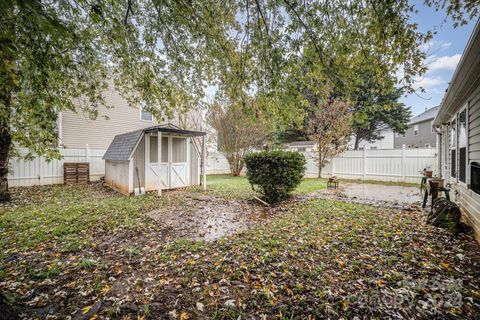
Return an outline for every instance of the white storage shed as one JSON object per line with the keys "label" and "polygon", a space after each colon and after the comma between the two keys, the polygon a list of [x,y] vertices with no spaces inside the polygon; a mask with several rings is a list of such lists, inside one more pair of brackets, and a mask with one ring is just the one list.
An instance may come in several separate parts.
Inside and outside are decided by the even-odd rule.
{"label": "white storage shed", "polygon": [[[181,129],[169,124],[150,127],[115,136],[104,156],[105,164],[105,181],[107,185],[125,194],[131,194],[138,187],[144,187],[146,191],[157,190],[160,194],[162,190],[180,188],[203,184],[205,189],[205,132]],[[197,147],[196,137],[201,139],[202,148]]]}

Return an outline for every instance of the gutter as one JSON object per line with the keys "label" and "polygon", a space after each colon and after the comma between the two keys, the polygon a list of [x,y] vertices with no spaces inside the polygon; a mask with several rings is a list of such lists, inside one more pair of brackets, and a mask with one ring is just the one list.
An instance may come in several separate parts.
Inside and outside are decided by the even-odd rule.
{"label": "gutter", "polygon": [[477,58],[478,52],[474,52],[472,48],[478,51],[478,41],[480,41],[480,19],[478,19],[461,57],[461,58],[449,83],[439,109],[434,120],[434,125],[438,126],[440,125],[451,116],[452,108],[454,108],[457,103],[458,95],[464,85],[460,80],[472,75],[472,70],[476,66],[473,64]]}

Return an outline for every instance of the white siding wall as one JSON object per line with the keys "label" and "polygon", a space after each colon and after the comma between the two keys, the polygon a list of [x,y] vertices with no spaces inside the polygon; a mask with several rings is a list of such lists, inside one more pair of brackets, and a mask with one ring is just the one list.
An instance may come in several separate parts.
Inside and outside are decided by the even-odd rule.
{"label": "white siding wall", "polygon": [[[153,121],[144,121],[140,119],[140,110],[137,108],[130,107],[125,99],[111,87],[104,95],[108,105],[114,106],[110,109],[101,106],[98,110],[99,114],[96,120],[91,119],[81,111],[81,107],[78,107],[77,113],[70,111],[66,111],[62,112],[61,130],[62,134],[60,143],[67,148],[85,148],[88,143],[89,148],[105,149],[109,146],[115,135],[135,130],[152,126],[157,123]],[[80,102],[76,103],[80,106]],[[106,120],[105,116],[109,117]]]}

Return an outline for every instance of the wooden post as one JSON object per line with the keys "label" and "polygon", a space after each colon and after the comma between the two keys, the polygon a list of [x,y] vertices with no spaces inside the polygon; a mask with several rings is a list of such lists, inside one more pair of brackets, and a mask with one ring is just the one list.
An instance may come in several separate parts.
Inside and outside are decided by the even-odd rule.
{"label": "wooden post", "polygon": [[192,183],[190,177],[191,177],[190,170],[191,163],[190,158],[191,160],[190,152],[191,154],[190,145],[191,138],[187,136],[186,140],[186,163],[187,161],[186,176],[187,174],[186,181],[188,186],[192,185]]}
{"label": "wooden post", "polygon": [[202,178],[203,190],[206,191],[206,151],[205,136],[202,136],[202,176],[203,174]]}
{"label": "wooden post", "polygon": [[158,132],[157,137],[157,156],[158,176],[158,184],[157,188],[158,192],[158,196],[161,196],[162,194],[162,188],[161,173],[161,169],[162,149],[162,134],[159,130]]}
{"label": "wooden post", "polygon": [[168,163],[167,170],[168,188],[171,188],[172,186],[172,173],[173,153],[173,138],[174,137],[170,136],[168,138]]}

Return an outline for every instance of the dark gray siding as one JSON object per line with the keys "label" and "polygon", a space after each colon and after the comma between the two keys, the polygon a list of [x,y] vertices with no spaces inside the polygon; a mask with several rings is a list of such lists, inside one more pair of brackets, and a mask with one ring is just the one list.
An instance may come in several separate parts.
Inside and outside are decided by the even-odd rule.
{"label": "dark gray siding", "polygon": [[417,123],[419,130],[418,135],[414,136],[414,125],[411,125],[406,132],[405,135],[406,136],[395,134],[394,142],[395,148],[401,148],[404,144],[408,148],[425,148],[425,144],[429,144],[432,148],[436,146],[436,133],[432,132],[432,123],[433,119],[429,119],[429,120]]}
{"label": "dark gray siding", "polygon": [[480,85],[471,96],[469,100],[469,161],[480,161]]}

